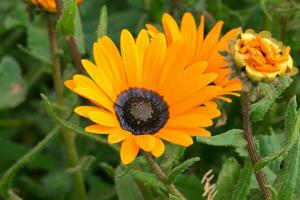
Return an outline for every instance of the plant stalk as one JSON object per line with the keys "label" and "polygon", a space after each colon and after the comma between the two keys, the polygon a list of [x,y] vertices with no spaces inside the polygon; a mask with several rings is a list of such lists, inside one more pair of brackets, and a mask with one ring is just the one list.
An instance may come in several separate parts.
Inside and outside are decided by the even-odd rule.
{"label": "plant stalk", "polygon": [[[49,38],[51,46],[52,57],[53,67],[53,77],[55,92],[55,96],[56,94],[55,100],[56,104],[63,107],[64,106],[63,95],[63,82],[61,74],[61,69],[59,53],[59,48],[58,44],[56,31],[55,27],[55,23],[48,17]],[[63,136],[65,148],[68,159],[69,167],[76,167],[79,163],[79,159],[76,147],[74,133],[64,130],[63,132]],[[79,200],[86,200],[86,194],[82,172],[79,170],[72,174],[73,181],[74,187],[74,196]]]}
{"label": "plant stalk", "polygon": [[[70,37],[66,38],[66,41],[68,45],[72,59],[73,63],[77,69],[78,72],[82,73],[84,72],[83,67],[81,63],[81,57],[82,57],[76,42],[75,38],[72,36],[68,36]],[[60,17],[63,11],[63,4],[62,0],[55,0],[55,1],[57,8],[57,13],[58,17]]]}
{"label": "plant stalk", "polygon": [[179,191],[175,186],[176,185],[168,183],[167,175],[164,173],[160,167],[155,161],[153,157],[150,153],[144,151],[142,152],[144,157],[147,161],[150,167],[153,172],[157,177],[164,185],[168,190],[171,195],[173,195],[182,200],[185,200],[185,198]]}
{"label": "plant stalk", "polygon": [[[247,141],[247,148],[249,155],[251,161],[253,166],[260,160],[260,157],[255,145],[252,131],[252,127],[250,119],[250,92],[248,88],[243,88],[242,97],[242,104],[243,124],[244,134]],[[267,200],[271,197],[271,194],[268,188],[268,183],[265,175],[262,170],[260,170],[255,173],[257,181],[261,190],[264,199]]]}

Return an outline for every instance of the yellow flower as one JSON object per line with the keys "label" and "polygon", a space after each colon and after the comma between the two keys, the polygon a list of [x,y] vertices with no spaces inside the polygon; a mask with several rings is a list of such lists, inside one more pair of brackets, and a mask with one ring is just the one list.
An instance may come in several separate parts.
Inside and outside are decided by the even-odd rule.
{"label": "yellow flower", "polygon": [[197,62],[187,68],[189,61],[188,46],[177,42],[167,46],[164,34],[157,34],[150,40],[147,30],[142,30],[135,41],[129,31],[123,29],[120,39],[120,53],[109,37],[105,36],[101,38],[94,44],[93,49],[95,64],[87,60],[81,61],[90,78],[83,75],[74,75],[72,80],[66,80],[65,85],[74,92],[92,102],[95,106],[80,106],[75,109],[76,113],[91,120],[95,123],[85,128],[87,132],[99,134],[108,134],[108,142],[112,144],[121,142],[120,156],[123,163],[128,164],[135,159],[140,149],[148,152],[157,157],[161,156],[165,149],[164,140],[182,146],[188,146],[193,143],[192,136],[208,136],[212,135],[204,128],[212,125],[212,119],[219,116],[220,112],[211,101],[219,91],[221,87],[209,85],[217,78],[217,74],[204,72],[207,67],[207,62]]}
{"label": "yellow flower", "polygon": [[293,60],[290,54],[290,47],[285,47],[280,43],[271,37],[269,32],[262,32],[257,34],[251,30],[241,34],[239,38],[235,41],[232,48],[233,58],[236,66],[240,68],[245,68],[246,73],[249,78],[253,81],[270,81],[276,78],[277,76],[293,72],[296,70],[293,66]]}
{"label": "yellow flower", "polygon": [[[231,102],[231,99],[227,97],[224,97],[224,95],[231,95],[240,96],[239,92],[241,89],[241,84],[240,79],[236,78],[229,80],[227,76],[231,74],[231,70],[228,65],[223,56],[219,52],[228,50],[228,43],[232,40],[236,38],[240,32],[239,28],[232,29],[228,32],[222,37],[220,37],[221,30],[223,25],[222,21],[217,22],[215,26],[205,36],[204,31],[204,18],[202,15],[200,19],[200,24],[197,28],[195,20],[191,13],[188,12],[183,15],[180,27],[178,25],[176,21],[168,14],[164,14],[162,18],[163,31],[166,35],[168,46],[177,41],[180,41],[184,43],[188,46],[187,53],[189,56],[189,65],[196,63],[200,61],[204,61],[208,63],[207,67],[204,72],[212,72],[218,74],[218,77],[214,82],[215,85],[222,87],[222,89],[218,95],[218,98],[222,99],[228,102]],[[157,28],[150,24],[147,24],[146,26],[150,35],[153,36],[160,32]]]}
{"label": "yellow flower", "polygon": [[[57,11],[56,7],[56,3],[55,0],[31,0],[31,1],[33,4],[41,6],[44,10],[45,9],[50,12],[55,12]],[[82,0],[77,0],[77,4],[81,3]]]}

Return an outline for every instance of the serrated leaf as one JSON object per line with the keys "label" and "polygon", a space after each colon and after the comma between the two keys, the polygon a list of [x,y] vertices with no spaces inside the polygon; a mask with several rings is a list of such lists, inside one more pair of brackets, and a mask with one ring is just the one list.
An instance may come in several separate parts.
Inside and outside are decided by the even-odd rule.
{"label": "serrated leaf", "polygon": [[[261,155],[262,158],[272,154],[275,152],[279,152],[282,147],[283,143],[282,138],[283,140],[284,135],[283,133],[277,134],[270,126],[270,133],[272,134],[268,135],[264,134],[265,135],[258,135],[254,138],[257,138],[259,142],[260,151]],[[268,165],[274,172],[278,172],[279,169],[280,171],[280,164],[282,160],[282,158],[280,157],[268,164]]]}
{"label": "serrated leaf", "polygon": [[277,179],[275,180],[274,187],[277,192],[278,190],[278,200],[290,200],[294,199],[294,192],[296,188],[297,176],[299,172],[299,168],[300,146],[300,138],[299,134],[300,122],[300,112],[296,111],[297,104],[295,96],[290,102],[285,116],[285,129],[286,141],[289,142],[291,137],[296,136],[296,141],[292,148],[288,154],[284,159],[284,163],[283,168],[278,175]]}
{"label": "serrated leaf", "polygon": [[230,130],[225,132],[221,134],[216,135],[211,137],[205,137],[199,136],[197,137],[197,141],[203,143],[214,146],[223,146],[227,147],[228,146],[235,147],[235,150],[242,156],[246,156],[247,154],[246,147],[247,143],[243,135],[243,130],[237,129],[232,129]]}
{"label": "serrated leaf", "polygon": [[249,191],[251,182],[251,178],[253,170],[252,168],[252,164],[248,158],[243,169],[241,170],[238,181],[235,187],[231,200],[245,200]]}
{"label": "serrated leaf", "polygon": [[9,56],[6,56],[2,58],[0,65],[0,86],[1,84],[0,91],[0,109],[9,108],[13,108],[20,104],[20,103],[24,101],[27,89],[27,85],[25,81],[22,77],[21,70],[19,65],[14,58],[13,58]]}
{"label": "serrated leaf", "polygon": [[296,122],[300,119],[297,119],[297,110],[296,112],[297,106],[296,97],[293,97],[290,101],[288,105],[287,110],[285,116],[285,126],[286,144],[284,147],[277,152],[273,154],[263,158],[260,161],[256,163],[254,167],[254,171],[258,171],[264,167],[269,163],[281,156],[287,153],[292,149],[294,144],[296,143],[298,136],[299,124]]}
{"label": "serrated leaf", "polygon": [[229,158],[223,165],[217,181],[216,186],[217,193],[215,197],[215,200],[220,200],[231,199],[232,194],[235,189],[235,185],[236,185],[238,181],[241,168],[237,161],[233,158]]}
{"label": "serrated leaf", "polygon": [[143,200],[144,198],[141,191],[140,190],[134,179],[131,174],[126,174],[122,176],[117,175],[120,174],[124,173],[123,172],[121,168],[119,166],[116,171],[115,182],[115,186],[117,191],[118,199],[121,200]]}
{"label": "serrated leaf", "polygon": [[176,180],[177,176],[181,174],[196,162],[197,162],[201,159],[198,157],[193,157],[195,158],[191,158],[181,163],[173,169],[172,170],[168,176],[168,181],[169,183],[173,183]]}
{"label": "serrated leaf", "polygon": [[76,0],[63,0],[64,7],[61,15],[57,23],[57,29],[60,34],[64,37],[70,36],[74,36],[75,32],[75,20],[77,8],[77,4]]}
{"label": "serrated leaf", "polygon": [[274,82],[274,86],[272,90],[267,93],[266,96],[257,102],[251,105],[251,120],[252,122],[256,122],[261,121],[266,113],[271,107],[272,105],[275,101],[282,93],[285,89],[289,87],[289,86],[292,82],[292,80],[290,77],[286,76],[283,76],[279,78],[277,82]]}
{"label": "serrated leaf", "polygon": [[97,34],[98,38],[99,38],[107,34],[108,18],[107,13],[107,9],[106,5],[103,5],[100,12],[100,16],[97,30]]}

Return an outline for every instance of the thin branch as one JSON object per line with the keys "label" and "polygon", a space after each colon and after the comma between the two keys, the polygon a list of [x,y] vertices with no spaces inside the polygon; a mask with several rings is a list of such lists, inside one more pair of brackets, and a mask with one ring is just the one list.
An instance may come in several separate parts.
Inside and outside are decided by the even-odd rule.
{"label": "thin branch", "polygon": [[150,167],[153,172],[157,177],[165,186],[168,190],[171,195],[173,195],[182,200],[185,200],[185,198],[179,191],[175,186],[176,185],[168,183],[168,179],[166,175],[162,170],[158,164],[155,161],[150,153],[144,151],[142,152],[144,157],[147,161]]}
{"label": "thin branch", "polygon": [[[63,95],[63,82],[61,74],[61,67],[60,63],[59,50],[57,38],[55,26],[55,22],[48,17],[49,38],[51,46],[52,59],[53,65],[53,78],[55,89],[56,100],[56,104],[57,104],[63,107],[64,106]],[[66,154],[67,154],[69,165],[70,167],[74,167],[78,165],[79,159],[76,147],[74,134],[65,130],[62,135],[64,140]],[[81,200],[86,200],[86,194],[83,177],[81,171],[77,171],[72,175],[74,186],[74,191],[76,199]]]}
{"label": "thin branch", "polygon": [[[246,141],[247,139],[247,148],[253,167],[260,159],[260,158],[254,142],[254,139],[252,131],[252,127],[250,119],[250,94],[249,89],[244,87],[243,89],[242,96],[242,105],[243,121],[243,125]],[[265,174],[260,170],[255,173],[257,181],[262,192],[263,198],[266,200],[270,198],[271,197],[271,193],[268,189],[268,183]]]}

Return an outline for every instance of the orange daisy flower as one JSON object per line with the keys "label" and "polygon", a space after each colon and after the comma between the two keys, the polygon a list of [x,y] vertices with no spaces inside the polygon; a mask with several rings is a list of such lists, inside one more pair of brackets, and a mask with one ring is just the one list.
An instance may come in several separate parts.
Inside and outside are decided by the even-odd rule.
{"label": "orange daisy flower", "polygon": [[164,35],[160,33],[156,34],[151,40],[146,30],[142,30],[135,41],[129,31],[123,29],[120,39],[120,52],[110,38],[106,36],[102,37],[95,43],[93,48],[95,64],[87,60],[82,60],[83,65],[90,77],[78,74],[73,76],[72,80],[65,81],[66,87],[81,96],[91,101],[95,106],[80,106],[75,109],[76,113],[91,120],[95,123],[85,128],[87,132],[99,134],[108,134],[108,142],[112,144],[121,142],[120,156],[123,163],[128,164],[135,159],[140,149],[148,152],[157,157],[161,156],[165,149],[164,140],[177,145],[188,146],[193,143],[192,136],[208,136],[212,135],[204,128],[213,125],[212,119],[220,115],[220,111],[214,106],[209,103],[222,88],[210,84],[217,79],[217,74],[212,72],[206,72],[207,63],[199,61],[186,68],[189,62],[188,46],[177,42],[168,46]]}
{"label": "orange daisy flower", "polygon": [[[228,102],[232,102],[230,98],[223,96],[226,95],[231,95],[240,96],[239,92],[241,89],[241,81],[237,78],[229,80],[227,75],[231,74],[231,70],[224,58],[219,52],[229,50],[229,42],[237,37],[240,32],[240,28],[236,28],[229,31],[224,36],[220,38],[221,29],[223,25],[222,21],[217,22],[215,26],[205,36],[204,31],[204,17],[201,15],[200,24],[197,28],[195,20],[191,13],[187,12],[183,15],[180,28],[174,18],[168,14],[164,14],[162,18],[163,32],[165,33],[167,40],[167,44],[170,45],[176,41],[180,41],[184,43],[188,46],[187,53],[189,56],[189,66],[196,62],[204,61],[208,64],[205,72],[212,72],[218,74],[218,78],[214,82],[215,85],[222,87],[222,89],[218,95],[218,98],[222,99]],[[153,36],[160,32],[156,27],[148,23],[146,26],[150,35]]]}

